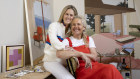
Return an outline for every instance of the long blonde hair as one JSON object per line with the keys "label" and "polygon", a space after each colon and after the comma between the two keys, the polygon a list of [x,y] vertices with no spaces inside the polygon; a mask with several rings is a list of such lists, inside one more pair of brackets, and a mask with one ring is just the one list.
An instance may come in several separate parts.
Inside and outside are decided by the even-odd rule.
{"label": "long blonde hair", "polygon": [[[86,29],[87,24],[85,20],[86,19],[81,16],[76,16],[72,19],[74,20],[75,19],[80,19],[84,28]],[[89,45],[89,41],[88,43],[87,36],[85,30],[84,30],[81,36],[82,40],[83,39],[86,46],[87,48]],[[72,31],[70,31],[68,36],[70,36],[68,37],[72,36]],[[73,22],[72,20],[70,27],[71,27]]]}
{"label": "long blonde hair", "polygon": [[[72,9],[74,12],[74,16],[77,16],[78,14],[77,9],[72,5],[67,5],[67,6],[63,8],[65,9],[63,9],[59,18],[58,22],[62,23],[63,21],[63,17],[66,12],[68,9]],[[69,28],[70,25],[66,28],[67,31],[70,27]]]}

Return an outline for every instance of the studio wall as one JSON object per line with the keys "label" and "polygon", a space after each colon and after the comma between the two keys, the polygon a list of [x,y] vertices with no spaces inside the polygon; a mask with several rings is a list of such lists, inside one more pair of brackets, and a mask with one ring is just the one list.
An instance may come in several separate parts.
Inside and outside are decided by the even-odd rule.
{"label": "studio wall", "polygon": [[53,0],[53,16],[54,20],[53,18],[54,21],[58,21],[58,19],[63,8],[67,5],[74,5],[78,11],[78,14],[84,16],[85,12],[85,7],[84,0]]}

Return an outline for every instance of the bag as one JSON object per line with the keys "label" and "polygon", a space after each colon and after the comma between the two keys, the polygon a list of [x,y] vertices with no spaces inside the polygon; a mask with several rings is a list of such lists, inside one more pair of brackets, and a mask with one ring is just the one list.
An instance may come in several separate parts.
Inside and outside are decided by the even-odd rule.
{"label": "bag", "polygon": [[76,78],[76,73],[75,75],[76,70],[79,66],[79,62],[77,57],[72,57],[66,60],[67,61],[67,65],[70,73]]}

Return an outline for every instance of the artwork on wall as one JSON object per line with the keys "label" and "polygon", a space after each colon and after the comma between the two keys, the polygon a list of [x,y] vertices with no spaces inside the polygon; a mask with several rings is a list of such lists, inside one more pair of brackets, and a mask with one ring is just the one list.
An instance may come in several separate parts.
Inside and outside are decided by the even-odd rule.
{"label": "artwork on wall", "polygon": [[24,48],[25,48],[24,45],[6,45],[8,46],[3,46],[3,47],[2,51],[3,49],[2,57],[3,55],[2,62],[3,63],[2,70],[3,72],[11,70],[18,68],[20,68],[24,66],[24,61],[25,63],[24,58],[25,60],[24,55],[25,57]]}
{"label": "artwork on wall", "polygon": [[30,54],[31,62],[31,66],[33,66],[37,64],[38,64],[39,61],[43,58],[44,54],[44,49],[46,41],[47,30],[50,23],[51,23],[52,15],[52,8],[50,2],[52,0],[24,0],[25,2],[25,6],[26,18],[27,26],[28,38],[29,46]]}

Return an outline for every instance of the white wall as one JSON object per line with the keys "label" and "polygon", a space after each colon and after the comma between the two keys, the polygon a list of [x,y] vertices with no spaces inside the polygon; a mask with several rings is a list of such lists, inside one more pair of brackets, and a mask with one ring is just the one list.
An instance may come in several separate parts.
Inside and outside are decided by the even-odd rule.
{"label": "white wall", "polygon": [[24,11],[23,6],[23,0],[1,0],[0,3],[0,45],[5,45],[9,44],[7,45],[11,44],[9,45],[14,44],[23,44],[24,42],[24,18],[23,14],[24,16],[23,9]]}
{"label": "white wall", "polygon": [[0,53],[1,51],[1,46],[4,45],[11,45],[20,44],[24,44],[24,11],[23,0],[0,0]]}
{"label": "white wall", "polygon": [[1,71],[1,62],[2,64],[1,60],[2,56],[1,58],[1,46],[0,49],[0,73]]}
{"label": "white wall", "polygon": [[74,5],[78,11],[78,14],[84,16],[85,12],[85,5],[84,0],[53,0],[53,11],[54,21],[58,21],[58,19],[60,15],[60,13],[61,13],[63,8],[67,5]]}

